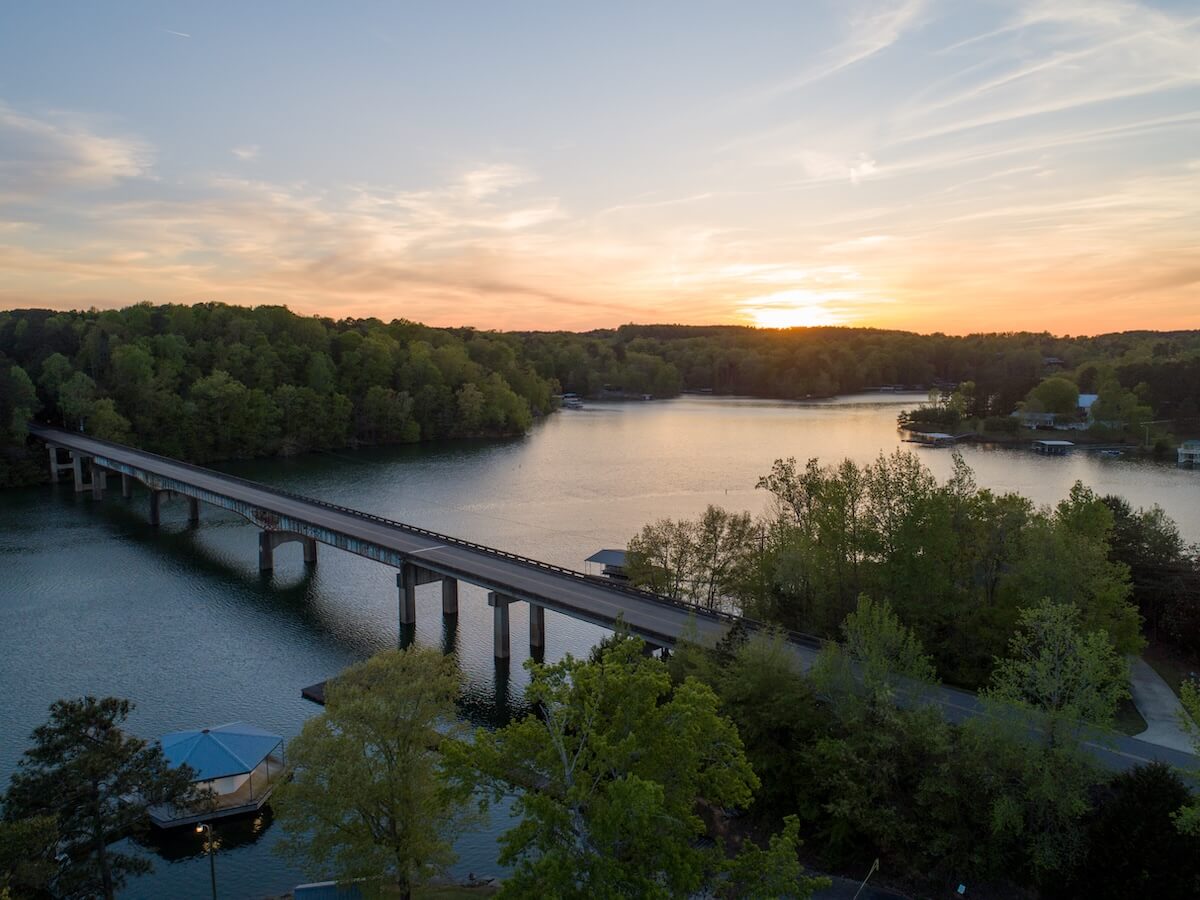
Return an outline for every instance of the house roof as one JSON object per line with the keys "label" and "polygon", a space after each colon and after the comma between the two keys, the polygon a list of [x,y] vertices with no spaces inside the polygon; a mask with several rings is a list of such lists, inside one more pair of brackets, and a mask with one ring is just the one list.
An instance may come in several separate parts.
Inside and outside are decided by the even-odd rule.
{"label": "house roof", "polygon": [[245,723],[231,723],[213,728],[175,732],[163,736],[160,741],[164,755],[173,768],[186,764],[195,771],[194,781],[206,781],[250,772],[278,746],[282,743],[282,737]]}
{"label": "house roof", "polygon": [[586,558],[585,562],[601,564],[611,566],[624,566],[626,559],[626,551],[618,549],[603,549]]}

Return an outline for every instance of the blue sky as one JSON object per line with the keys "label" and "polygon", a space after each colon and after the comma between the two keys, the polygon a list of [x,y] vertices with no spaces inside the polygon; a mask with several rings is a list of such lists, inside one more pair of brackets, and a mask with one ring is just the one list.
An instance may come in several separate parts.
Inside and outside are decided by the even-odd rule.
{"label": "blue sky", "polygon": [[510,328],[589,328],[635,321],[865,324],[956,332],[1026,328],[1071,332],[1200,326],[1200,8],[1195,3],[894,1],[857,3],[457,4],[9,4],[0,9],[0,306],[114,306],[142,300],[286,303],[299,311]]}

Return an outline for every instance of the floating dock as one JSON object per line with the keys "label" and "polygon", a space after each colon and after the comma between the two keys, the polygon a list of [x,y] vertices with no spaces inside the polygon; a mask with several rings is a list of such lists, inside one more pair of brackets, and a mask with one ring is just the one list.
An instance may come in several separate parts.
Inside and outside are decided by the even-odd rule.
{"label": "floating dock", "polygon": [[1032,442],[1031,449],[1035,452],[1044,455],[1062,456],[1071,452],[1075,446],[1074,442],[1062,440],[1037,440]]}

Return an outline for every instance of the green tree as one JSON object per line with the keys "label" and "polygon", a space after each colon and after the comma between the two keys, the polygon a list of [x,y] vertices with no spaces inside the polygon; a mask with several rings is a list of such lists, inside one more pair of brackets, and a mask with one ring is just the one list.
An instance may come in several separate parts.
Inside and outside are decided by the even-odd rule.
{"label": "green tree", "polygon": [[[1179,720],[1182,727],[1192,740],[1194,753],[1200,757],[1200,684],[1194,678],[1181,684],[1180,695],[1183,708],[1179,714]],[[1200,796],[1193,795],[1188,804],[1179,811],[1176,821],[1180,832],[1200,838]],[[1200,768],[1193,775],[1200,775]]]}
{"label": "green tree", "polygon": [[398,392],[390,388],[376,385],[369,388],[362,404],[363,429],[368,440],[388,443],[416,441],[420,435],[420,426],[413,417],[414,401],[406,391]]}
{"label": "green tree", "polygon": [[887,602],[878,603],[864,595],[859,598],[857,607],[843,623],[843,643],[826,644],[814,668],[813,677],[817,684],[836,691],[845,696],[861,696],[872,707],[891,707],[900,695],[907,697],[917,696],[927,687],[936,682],[936,671],[915,633],[901,623]]}
{"label": "green tree", "polygon": [[385,651],[347,670],[329,685],[325,711],[308,721],[288,749],[293,778],[276,789],[272,803],[286,833],[279,850],[317,875],[331,871],[340,882],[389,874],[404,897],[454,860],[452,841],[468,822],[469,794],[445,780],[439,749],[453,731],[459,680],[453,660],[431,649],[410,648],[402,651]]}
{"label": "green tree", "polygon": [[82,372],[76,372],[63,383],[59,391],[59,405],[64,417],[64,421],[82,430],[84,422],[92,413],[96,397],[96,385],[92,378]]}
{"label": "green tree", "polygon": [[731,866],[727,882],[720,885],[717,892],[719,896],[747,900],[774,900],[784,897],[801,899],[811,897],[815,892],[829,887],[832,881],[825,877],[806,876],[796,854],[801,843],[799,836],[800,823],[797,816],[785,816],[783,831],[769,837],[768,849],[764,850],[747,841]]}
{"label": "green tree", "polygon": [[899,621],[888,605],[863,597],[843,625],[844,645],[826,645],[813,668],[811,677],[819,695],[826,696],[834,711],[835,725],[804,752],[802,765],[814,781],[803,807],[836,856],[846,859],[865,846],[915,875],[937,866],[937,856],[927,842],[935,818],[929,811],[940,799],[939,784],[951,737],[940,710],[922,701],[934,678],[933,666],[915,635]]}
{"label": "green tree", "polygon": [[1010,641],[1008,658],[998,660],[986,697],[1037,712],[1042,716],[1047,743],[1054,744],[1064,739],[1063,727],[1073,729],[1082,722],[1110,727],[1119,700],[1128,697],[1129,665],[1114,649],[1108,635],[1101,631],[1081,632],[1079,610],[1071,604],[1053,602],[1047,599],[1036,606],[1022,611],[1016,632]]}
{"label": "green tree", "polygon": [[94,436],[106,440],[122,443],[126,443],[129,439],[131,426],[129,420],[117,412],[115,402],[110,398],[101,398],[94,403],[88,423],[88,432]]}
{"label": "green tree", "polygon": [[[512,795],[519,823],[501,837],[501,863],[515,867],[502,886],[501,896],[553,896],[565,898],[675,897],[722,883],[730,866],[720,846],[699,843],[706,826],[698,811],[746,807],[757,784],[733,724],[718,714],[718,699],[710,688],[691,678],[674,688],[662,661],[644,658],[640,639],[619,636],[586,662],[569,657],[551,667],[529,663],[532,678],[526,696],[539,712],[495,732],[477,731],[473,744],[455,748],[462,779],[483,789],[484,804]],[[807,888],[801,883],[793,896],[805,896]]]}
{"label": "green tree", "polygon": [[147,858],[112,850],[109,845],[146,825],[148,807],[163,804],[186,808],[204,799],[192,785],[190,769],[170,767],[159,747],[124,733],[120,727],[133,708],[128,700],[88,697],[77,700],[60,700],[51,705],[49,721],[33,730],[34,747],[26,750],[4,796],[5,819],[10,822],[42,816],[56,819],[61,857],[56,880],[56,893],[67,897],[114,896],[128,875],[148,873],[153,867]]}
{"label": "green tree", "polygon": [[1079,391],[1074,382],[1062,377],[1050,377],[1041,382],[1026,395],[1026,409],[1032,412],[1042,412],[1068,416],[1077,413]]}
{"label": "green tree", "polygon": [[469,383],[464,385],[457,391],[455,398],[457,413],[457,429],[460,433],[468,436],[477,434],[483,422],[485,399],[483,394],[476,385]]}
{"label": "green tree", "polygon": [[1086,854],[1071,869],[1048,878],[1042,894],[1050,898],[1095,898],[1099,900],[1123,900],[1136,897],[1159,898],[1163,900],[1193,900],[1200,895],[1200,838],[1180,833],[1173,820],[1180,808],[1192,799],[1192,793],[1176,772],[1159,762],[1119,773],[1097,790],[1094,808],[1085,816],[1082,824],[1086,834]]}
{"label": "green tree", "polygon": [[693,572],[697,565],[691,522],[662,519],[645,526],[627,544],[626,572],[633,584],[674,599],[684,599],[688,594]]}
{"label": "green tree", "polygon": [[13,892],[17,897],[32,896],[43,896],[48,892],[57,869],[55,857],[58,838],[57,824],[54,816],[37,816],[23,819],[0,819],[0,896],[7,896],[4,891]]}
{"label": "green tree", "polygon": [[[61,391],[63,386],[70,378],[74,371],[73,367],[69,359],[61,353],[55,352],[42,361],[38,383],[45,396],[62,411],[61,400]],[[66,415],[64,411],[62,422],[66,425]]]}
{"label": "green tree", "polygon": [[14,443],[23,444],[27,436],[27,423],[40,406],[36,390],[26,371],[21,366],[13,365],[6,372],[0,367],[0,444],[6,439]]}
{"label": "green tree", "polygon": [[749,513],[732,513],[710,504],[697,520],[661,520],[645,527],[629,541],[626,569],[631,581],[635,584],[676,599],[685,599],[711,610],[720,608],[743,591],[752,576],[752,557],[758,549],[758,534]]}

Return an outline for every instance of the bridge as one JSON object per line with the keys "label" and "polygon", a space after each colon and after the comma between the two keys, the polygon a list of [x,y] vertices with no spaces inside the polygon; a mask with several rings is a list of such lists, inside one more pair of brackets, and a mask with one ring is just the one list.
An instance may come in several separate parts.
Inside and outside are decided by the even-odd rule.
{"label": "bridge", "polygon": [[[712,645],[740,621],[752,631],[762,626],[733,615],[704,609],[604,579],[316,499],[305,497],[166,457],[59,428],[31,422],[29,431],[48,445],[51,480],[57,482],[69,471],[76,491],[103,500],[110,476],[119,477],[122,497],[131,498],[133,485],[139,482],[149,490],[149,521],[157,526],[161,501],[174,497],[187,501],[189,522],[198,522],[200,502],[235,512],[258,528],[259,570],[272,571],[275,551],[282,543],[300,542],[306,564],[315,564],[319,542],[396,568],[400,628],[415,625],[417,585],[440,582],[443,616],[457,616],[459,581],[485,588],[493,615],[495,659],[506,660],[510,657],[509,606],[516,601],[529,604],[529,643],[532,651],[545,650],[545,609],[611,629],[621,625],[653,647],[669,648],[683,637]],[[1184,768],[1195,768],[1200,761],[1186,752],[1113,733],[1084,743],[1104,764],[1119,770],[1156,760]],[[981,701],[971,692],[940,686],[931,694],[949,721],[960,722],[985,713]],[[823,642],[806,635],[788,632],[786,646],[803,669],[812,666]]]}

